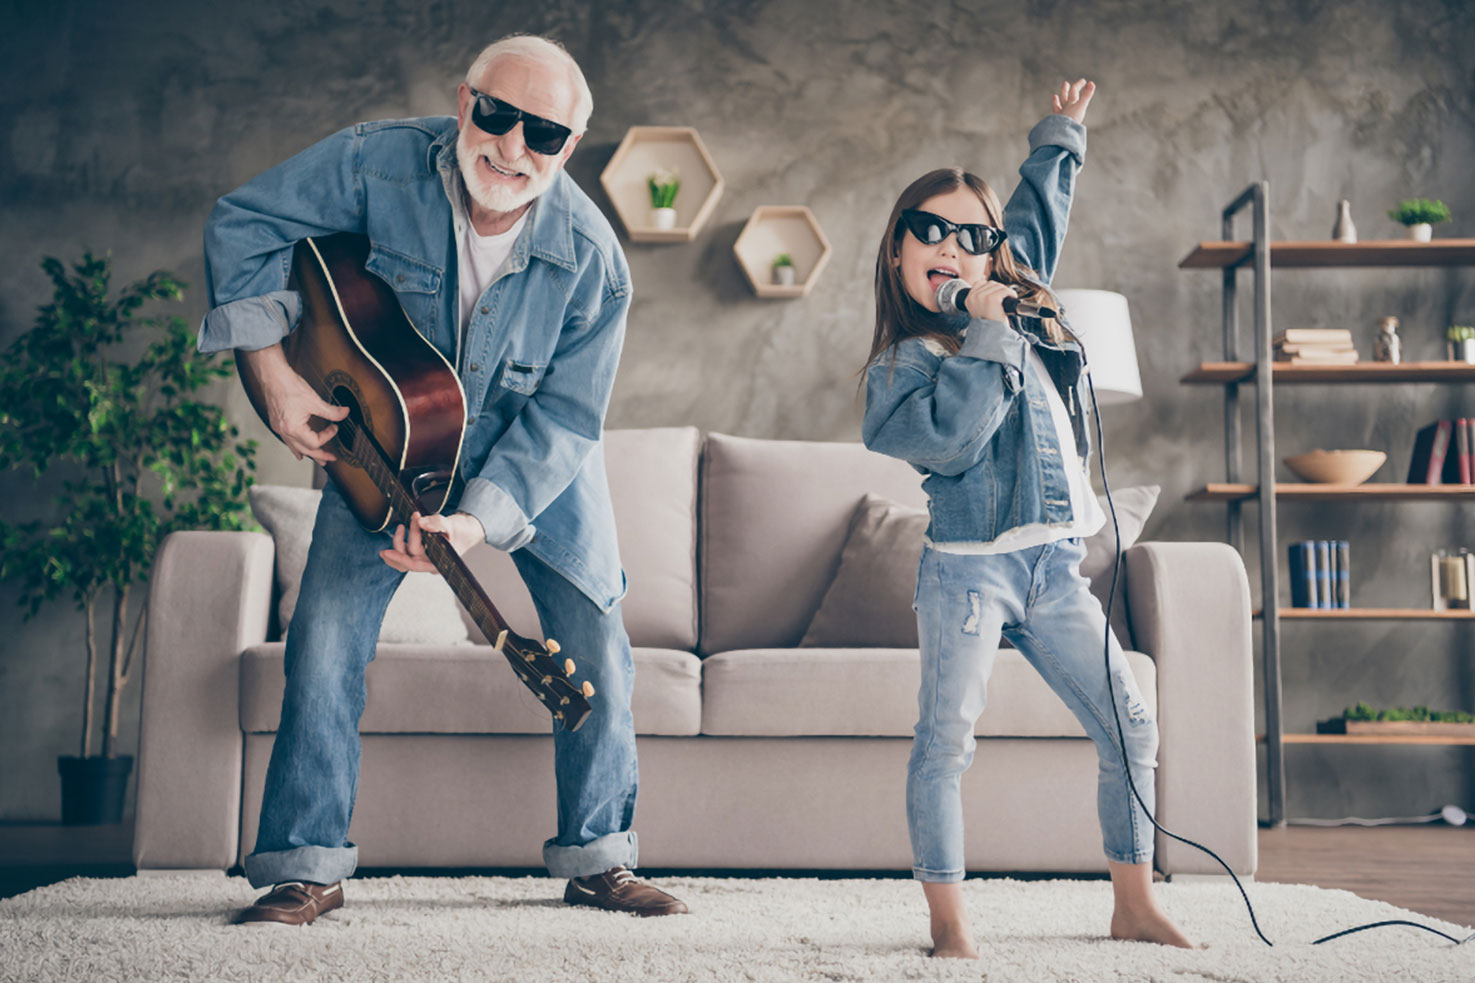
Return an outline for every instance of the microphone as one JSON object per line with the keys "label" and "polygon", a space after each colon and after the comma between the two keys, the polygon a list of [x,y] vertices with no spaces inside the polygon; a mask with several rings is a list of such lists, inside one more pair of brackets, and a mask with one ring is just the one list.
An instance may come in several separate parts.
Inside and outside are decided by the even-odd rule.
{"label": "microphone", "polygon": [[[944,282],[938,286],[935,296],[939,308],[943,313],[965,314],[970,313],[964,305],[971,289],[967,282],[958,277]],[[1052,307],[1021,301],[1013,297],[1007,297],[1002,301],[1006,314],[1042,318],[1056,318],[1060,313]]]}

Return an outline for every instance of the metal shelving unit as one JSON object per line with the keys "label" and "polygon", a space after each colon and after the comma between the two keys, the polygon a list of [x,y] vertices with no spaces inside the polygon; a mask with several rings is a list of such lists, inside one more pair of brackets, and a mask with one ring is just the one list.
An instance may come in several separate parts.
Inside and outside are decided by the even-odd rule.
{"label": "metal shelving unit", "polygon": [[[1284,751],[1285,744],[1475,744],[1467,739],[1410,739],[1285,733],[1283,729],[1279,623],[1282,618],[1311,621],[1354,620],[1473,621],[1475,614],[1401,609],[1285,610],[1279,608],[1277,525],[1277,501],[1475,501],[1475,485],[1432,486],[1383,483],[1354,486],[1275,483],[1274,386],[1278,384],[1475,383],[1475,366],[1442,362],[1316,366],[1275,364],[1272,353],[1270,274],[1272,268],[1417,267],[1475,265],[1475,239],[1456,239],[1425,243],[1406,241],[1350,243],[1322,242],[1270,242],[1267,180],[1249,186],[1222,211],[1222,241],[1202,242],[1179,264],[1181,269],[1219,269],[1222,277],[1222,362],[1205,362],[1181,379],[1184,384],[1218,385],[1224,387],[1225,483],[1212,483],[1187,495],[1187,500],[1223,502],[1226,506],[1226,540],[1243,555],[1243,506],[1258,504],[1262,610],[1255,612],[1261,623],[1268,791],[1267,816],[1270,826],[1284,825],[1285,784]],[[1256,464],[1252,482],[1242,471],[1239,386],[1255,385]],[[1239,341],[1237,274],[1242,267],[1252,271],[1254,334],[1249,361],[1242,360]],[[1234,241],[1235,216],[1248,209],[1254,230],[1250,241]]]}

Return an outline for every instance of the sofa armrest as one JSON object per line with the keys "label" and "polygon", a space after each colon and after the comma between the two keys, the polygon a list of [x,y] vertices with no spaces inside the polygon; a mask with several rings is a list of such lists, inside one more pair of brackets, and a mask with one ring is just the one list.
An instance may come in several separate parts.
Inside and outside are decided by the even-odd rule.
{"label": "sofa armrest", "polygon": [[143,681],[134,861],[138,868],[230,868],[235,862],[240,834],[243,740],[239,719],[239,654],[248,646],[266,640],[273,582],[274,547],[271,537],[260,533],[188,531],[170,534],[160,546],[152,573]]}
{"label": "sofa armrest", "polygon": [[[1129,617],[1138,648],[1153,658],[1157,669],[1158,717],[1161,738],[1157,779],[1157,819],[1164,828],[1216,851],[1237,874],[1252,874],[1257,866],[1257,793],[1251,608],[1248,579],[1240,555],[1223,543],[1143,543],[1124,553]],[[1165,873],[1223,873],[1212,857],[1158,832],[1156,842],[1156,865]]]}

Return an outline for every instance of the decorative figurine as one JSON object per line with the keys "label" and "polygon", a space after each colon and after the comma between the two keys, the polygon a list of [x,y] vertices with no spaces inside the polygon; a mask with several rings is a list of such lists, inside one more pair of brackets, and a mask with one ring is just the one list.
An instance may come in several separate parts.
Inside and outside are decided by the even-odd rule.
{"label": "decorative figurine", "polygon": [[1397,365],[1401,363],[1401,339],[1397,332],[1399,321],[1397,317],[1388,316],[1380,320],[1378,333],[1373,342],[1373,360],[1379,362],[1384,362]]}

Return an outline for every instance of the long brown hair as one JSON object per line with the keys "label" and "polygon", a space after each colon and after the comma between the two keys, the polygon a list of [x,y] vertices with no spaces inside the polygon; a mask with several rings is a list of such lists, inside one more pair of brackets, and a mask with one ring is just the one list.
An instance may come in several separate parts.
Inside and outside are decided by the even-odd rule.
{"label": "long brown hair", "polygon": [[[980,178],[958,167],[933,170],[918,178],[902,192],[892,210],[880,244],[876,267],[876,318],[872,349],[866,363],[867,367],[904,338],[913,337],[935,340],[953,355],[961,347],[961,339],[940,327],[937,317],[912,298],[903,284],[899,264],[902,237],[906,233],[900,217],[904,209],[917,208],[933,197],[965,186],[975,193],[983,204],[990,224],[1003,229],[1003,209],[994,191]],[[1021,300],[1055,305],[1052,295],[1037,282],[1037,273],[1018,261],[1007,242],[993,253],[991,279],[1013,286]],[[1043,321],[1048,338],[1057,344],[1064,339],[1065,333],[1055,319]]]}

